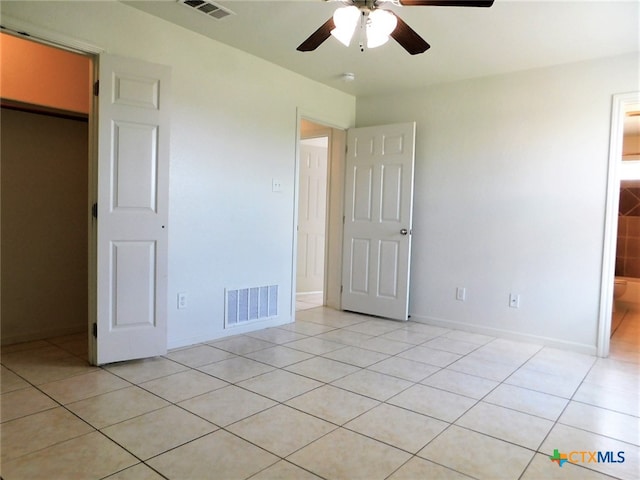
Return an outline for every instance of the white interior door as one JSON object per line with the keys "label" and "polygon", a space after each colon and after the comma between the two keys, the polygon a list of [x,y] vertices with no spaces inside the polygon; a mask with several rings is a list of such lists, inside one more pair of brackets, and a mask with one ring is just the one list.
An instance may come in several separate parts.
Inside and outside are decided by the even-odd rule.
{"label": "white interior door", "polygon": [[411,246],[413,179],[415,148],[415,123],[349,129],[347,139],[348,148],[346,162],[343,280],[342,309],[400,320],[408,320],[409,273]]}
{"label": "white interior door", "polygon": [[170,67],[100,54],[99,67],[98,127],[97,250],[97,318],[94,360],[98,364],[166,354],[167,302],[167,242],[169,142],[169,111]]}
{"label": "white interior door", "polygon": [[328,140],[327,136],[315,139],[301,140],[300,145],[300,170],[299,193],[298,226],[298,259],[296,285],[296,293],[322,292],[324,287],[324,264],[327,192],[327,174]]}

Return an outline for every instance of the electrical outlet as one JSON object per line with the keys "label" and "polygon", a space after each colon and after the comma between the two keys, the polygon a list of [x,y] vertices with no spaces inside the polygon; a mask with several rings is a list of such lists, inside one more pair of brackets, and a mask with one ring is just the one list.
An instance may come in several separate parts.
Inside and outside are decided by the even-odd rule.
{"label": "electrical outlet", "polygon": [[464,301],[466,300],[466,288],[464,287],[457,287],[456,292],[456,300],[465,302]]}
{"label": "electrical outlet", "polygon": [[520,295],[518,294],[511,293],[509,297],[509,307],[514,308],[519,308],[520,304]]}
{"label": "electrical outlet", "polygon": [[279,179],[273,178],[272,181],[272,192],[282,192],[283,186],[282,187],[282,183]]}
{"label": "electrical outlet", "polygon": [[177,294],[177,308],[179,309],[183,309],[187,308],[187,294],[183,292]]}

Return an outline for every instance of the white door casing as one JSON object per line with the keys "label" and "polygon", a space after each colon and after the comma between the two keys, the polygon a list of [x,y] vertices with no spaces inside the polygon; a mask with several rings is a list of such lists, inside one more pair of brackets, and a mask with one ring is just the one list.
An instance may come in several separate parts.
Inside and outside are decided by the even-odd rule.
{"label": "white door casing", "polygon": [[97,202],[97,317],[95,363],[100,364],[166,354],[167,334],[167,281],[168,201],[170,93],[170,67],[102,54],[99,59]]}
{"label": "white door casing", "polygon": [[605,207],[604,243],[603,248],[599,315],[596,354],[601,357],[609,356],[612,317],[617,241],[619,204],[620,198],[621,174],[623,153],[625,116],[628,112],[635,111],[640,103],[640,91],[631,92],[612,95],[611,126],[608,164],[607,185],[607,191]]}
{"label": "white door casing", "polygon": [[342,309],[399,320],[408,320],[409,275],[411,244],[414,163],[415,151],[415,122],[402,124],[349,129],[347,142],[348,146],[346,164],[343,279]]}
{"label": "white door casing", "polygon": [[314,292],[321,292],[324,287],[324,264],[327,192],[327,170],[328,148],[318,145],[311,145],[302,140],[300,144],[300,166],[298,224],[298,258],[296,288],[297,293]]}

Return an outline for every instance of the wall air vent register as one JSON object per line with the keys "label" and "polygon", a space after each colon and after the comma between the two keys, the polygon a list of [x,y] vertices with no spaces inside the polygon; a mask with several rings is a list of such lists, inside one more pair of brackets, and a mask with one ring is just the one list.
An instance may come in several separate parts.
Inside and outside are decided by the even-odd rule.
{"label": "wall air vent register", "polygon": [[225,300],[226,305],[225,314],[225,328],[232,327],[251,322],[264,320],[278,316],[278,285],[269,285],[267,286],[233,289],[225,289]]}

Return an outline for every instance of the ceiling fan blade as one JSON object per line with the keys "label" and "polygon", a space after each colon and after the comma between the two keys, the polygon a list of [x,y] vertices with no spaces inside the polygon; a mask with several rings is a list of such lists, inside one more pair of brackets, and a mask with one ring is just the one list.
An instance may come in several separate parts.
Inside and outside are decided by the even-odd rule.
{"label": "ceiling fan blade", "polygon": [[400,0],[400,4],[404,6],[447,6],[470,7],[491,7],[495,0]]}
{"label": "ceiling fan blade", "polygon": [[335,27],[333,17],[332,17],[320,27],[313,33],[301,44],[297,48],[298,51],[306,52],[307,51],[313,51],[331,36],[331,32]]}
{"label": "ceiling fan blade", "polygon": [[396,14],[397,21],[397,25],[394,31],[389,35],[395,40],[409,53],[413,55],[419,54],[425,52],[431,46],[400,18]]}

